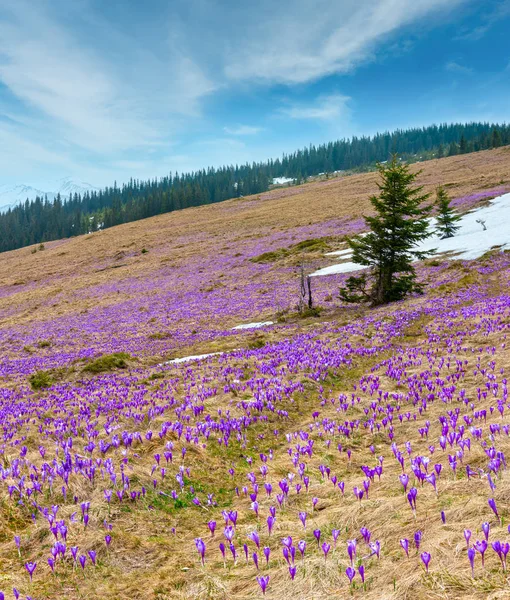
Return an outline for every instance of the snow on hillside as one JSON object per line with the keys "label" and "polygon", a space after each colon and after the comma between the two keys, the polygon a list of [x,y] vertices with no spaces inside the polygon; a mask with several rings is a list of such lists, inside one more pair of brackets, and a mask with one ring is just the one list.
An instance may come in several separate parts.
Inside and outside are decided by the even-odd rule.
{"label": "snow on hillside", "polygon": [[59,192],[63,198],[68,198],[70,194],[83,194],[88,191],[91,192],[99,189],[86,182],[75,181],[70,177],[65,177],[54,182],[47,186],[51,191],[46,191],[24,184],[0,186],[0,211],[5,211],[16,206],[18,204],[27,200],[34,200],[37,196],[42,197],[47,197],[49,201],[53,201]]}
{"label": "snow on hillside", "polygon": [[274,186],[275,185],[282,185],[296,181],[292,178],[280,177],[276,178],[273,178],[272,182]]}
{"label": "snow on hillside", "polygon": [[[435,234],[418,246],[416,250],[427,250],[436,249],[437,254],[450,253],[455,255],[455,257],[467,260],[476,259],[495,246],[510,247],[510,194],[506,194],[492,200],[490,204],[472,211],[463,215],[462,220],[458,223],[461,227],[453,238],[441,239]],[[361,265],[351,262],[344,262],[323,268],[313,273],[312,276],[320,276],[357,271],[363,269]],[[330,253],[345,259],[351,257],[351,253],[348,249],[334,253]],[[430,219],[431,227],[435,229],[435,219]],[[484,230],[482,224],[476,221],[485,222],[486,231]]]}

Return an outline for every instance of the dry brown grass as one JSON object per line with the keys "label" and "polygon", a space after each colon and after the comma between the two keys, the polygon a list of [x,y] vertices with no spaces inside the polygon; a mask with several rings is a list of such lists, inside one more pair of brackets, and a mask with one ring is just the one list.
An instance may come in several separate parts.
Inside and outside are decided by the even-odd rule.
{"label": "dry brown grass", "polygon": [[[16,308],[15,315],[0,320],[0,326],[47,319],[66,314],[93,309],[98,303],[96,299],[80,298],[79,292],[106,283],[114,284],[132,277],[147,277],[165,265],[177,269],[191,258],[213,252],[232,254],[243,244],[243,240],[255,238],[261,234],[282,231],[339,218],[357,218],[370,211],[369,196],[377,191],[377,173],[371,173],[337,178],[324,182],[311,183],[287,189],[284,197],[276,197],[281,191],[268,192],[257,197],[248,197],[167,214],[88,235],[47,243],[44,251],[31,254],[31,247],[3,253],[0,265],[0,287],[11,287],[11,294],[0,299],[0,310]],[[443,183],[452,197],[458,197],[510,183],[510,146],[500,149],[424,162],[413,166],[413,170],[424,169],[419,181],[432,193],[439,183]],[[125,297],[125,293],[101,296],[100,305],[114,304]],[[17,292],[15,287],[31,284],[31,288]],[[143,248],[149,251],[145,254],[140,253]],[[53,304],[51,298],[59,295]]]}
{"label": "dry brown grass", "polygon": [[[315,552],[309,552],[292,585],[281,552],[272,551],[268,600],[324,600],[354,597],[370,600],[485,599],[498,600],[509,597],[509,579],[499,571],[497,558],[488,550],[486,572],[482,572],[477,556],[477,578],[471,579],[462,532],[465,527],[474,529],[473,539],[480,538],[479,524],[489,518],[485,493],[476,494],[463,476],[455,479],[445,470],[440,480],[438,497],[427,483],[419,491],[417,520],[413,518],[406,499],[396,483],[400,468],[391,458],[387,436],[359,435],[350,442],[357,447],[351,463],[334,448],[317,447],[309,468],[315,473],[309,493],[291,496],[285,510],[278,513],[273,540],[289,534],[296,540],[305,536],[310,548],[314,543],[311,531],[318,527],[326,534],[336,527],[342,530],[337,549],[326,561]],[[39,524],[23,544],[23,562],[19,559],[11,539],[14,532],[22,531],[29,525],[5,498],[0,505],[0,590],[18,586],[37,598],[133,600],[244,600],[261,598],[253,565],[245,566],[241,555],[235,568],[224,569],[217,546],[221,535],[221,507],[239,508],[237,540],[242,541],[258,525],[243,499],[237,499],[225,478],[226,462],[235,459],[240,480],[250,469],[241,460],[239,451],[233,456],[200,448],[189,448],[186,464],[191,467],[192,479],[215,493],[220,505],[214,512],[207,508],[180,509],[151,493],[145,502],[105,505],[100,486],[87,486],[82,479],[73,480],[70,492],[91,499],[94,523],[107,519],[114,524],[112,548],[107,554],[100,526],[72,530],[68,544],[98,551],[98,568],[88,568],[85,577],[68,563],[53,578],[41,564],[30,590],[21,563],[49,550],[52,542],[46,525]],[[27,248],[5,254],[0,268],[0,287],[35,282],[35,287],[0,299],[0,309],[28,306],[2,321],[1,325],[47,319],[97,306],[97,301],[81,299],[74,292],[106,282],[120,282],[125,278],[150,274],[169,262],[177,268],[191,256],[230,244],[232,253],[245,238],[270,229],[283,230],[340,217],[356,217],[368,209],[368,196],[376,190],[376,175],[368,174],[302,186],[277,199],[272,191],[258,199],[246,198],[171,214],[115,228],[89,236],[46,244],[46,250],[32,255]],[[424,163],[421,181],[430,191],[440,182],[447,182],[451,196],[460,196],[500,185],[510,166],[510,150],[503,149]],[[382,543],[380,568],[375,557],[368,560],[367,588],[349,591],[344,572],[347,565],[345,540],[356,536],[361,526],[367,526]],[[309,381],[304,394],[296,396],[286,428],[292,431],[306,427],[317,404],[317,385]],[[382,358],[361,360],[326,383],[328,397],[352,393],[352,384]],[[359,504],[352,496],[352,487],[362,481],[360,465],[373,465],[379,453],[385,456],[385,470],[381,482],[373,485],[369,499]],[[398,539],[412,536],[418,528],[426,532],[421,546],[432,553],[431,573],[426,576],[413,549],[409,560],[403,560]],[[277,454],[270,471],[273,485],[290,470],[283,437],[271,443]],[[144,444],[131,475],[146,483],[156,445]],[[398,435],[412,442],[415,453],[426,454],[429,442],[418,435],[416,422],[400,426]],[[345,501],[330,483],[318,481],[318,464],[327,463],[346,487]],[[499,482],[495,497],[507,520],[510,513],[510,483],[507,473]],[[399,345],[419,346],[425,340],[423,328],[430,322],[424,318],[409,329]],[[206,404],[209,411],[229,407],[234,414],[237,397],[220,393]],[[269,442],[257,440],[256,434],[270,431],[274,423],[253,430],[247,452],[255,457]],[[199,567],[193,538],[203,536],[208,546],[206,566]],[[191,346],[182,353],[197,353],[229,348],[230,341]],[[290,333],[267,335],[269,341],[313,326],[316,320],[293,323]],[[498,345],[503,340],[500,333],[469,341],[473,345]],[[206,524],[213,513],[219,524],[214,544],[206,535]],[[446,408],[438,402],[430,405],[426,416],[433,424]],[[342,419],[335,406],[328,404],[321,408],[321,418]],[[182,239],[201,233],[207,237],[202,245],[182,246]],[[26,443],[35,463],[39,441],[33,431]],[[470,464],[482,463],[483,450],[475,445],[469,457]],[[310,514],[305,535],[296,517],[301,509]],[[480,380],[470,375],[462,384],[472,394]],[[501,352],[497,366],[510,370],[510,356]],[[492,520],[493,539],[503,538],[505,530]],[[382,376],[385,391],[396,391],[394,382]],[[261,514],[266,515],[270,504],[260,493]],[[67,518],[77,507],[65,506],[58,516]],[[118,295],[100,298],[102,304],[118,302]],[[493,276],[494,294],[502,290],[497,274]],[[311,515],[311,497],[321,498],[316,510]],[[134,257],[119,256],[118,251],[138,250]],[[439,511],[447,512],[447,524],[441,525]],[[339,314],[329,313],[325,319],[338,322]],[[57,305],[46,302],[55,294],[60,294]],[[121,261],[126,267],[101,270]],[[361,394],[363,407],[370,401],[368,394]],[[150,425],[155,432],[163,420],[157,420]],[[441,345],[438,352],[448,354],[447,345]],[[373,443],[377,449],[374,456],[368,448]],[[81,450],[84,440],[77,440],[77,450]],[[407,368],[409,376],[420,368]],[[488,421],[500,421],[495,413]]]}

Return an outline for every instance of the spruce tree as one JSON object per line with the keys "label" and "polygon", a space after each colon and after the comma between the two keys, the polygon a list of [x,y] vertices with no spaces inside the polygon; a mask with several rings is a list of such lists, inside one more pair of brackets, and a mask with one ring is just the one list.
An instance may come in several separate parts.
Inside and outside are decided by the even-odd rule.
{"label": "spruce tree", "polygon": [[438,213],[436,217],[437,225],[437,231],[442,239],[454,237],[455,232],[461,227],[455,224],[461,220],[461,216],[453,212],[450,203],[452,202],[443,186],[439,186],[436,191],[437,197],[437,205]]}
{"label": "spruce tree", "polygon": [[376,216],[364,217],[370,232],[347,241],[353,252],[353,262],[370,268],[370,272],[348,278],[345,288],[340,289],[340,298],[348,302],[369,302],[374,306],[402,299],[411,292],[421,292],[421,287],[416,280],[416,273],[412,263],[414,259],[422,260],[434,251],[419,251],[415,249],[419,243],[430,236],[427,217],[430,213],[431,207],[422,205],[431,195],[422,193],[423,186],[413,187],[414,182],[419,173],[411,174],[409,165],[400,162],[395,154],[390,163],[377,165],[383,182],[378,185],[380,192],[378,196],[371,196],[370,201],[376,212]]}

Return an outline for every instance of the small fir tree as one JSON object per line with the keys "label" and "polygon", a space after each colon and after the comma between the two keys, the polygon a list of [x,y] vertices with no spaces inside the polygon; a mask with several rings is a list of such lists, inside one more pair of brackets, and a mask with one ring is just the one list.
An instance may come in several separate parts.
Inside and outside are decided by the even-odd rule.
{"label": "small fir tree", "polygon": [[438,213],[436,217],[437,225],[437,230],[441,239],[452,238],[456,232],[460,227],[457,223],[461,220],[461,216],[455,213],[451,207],[451,200],[443,186],[439,186],[436,191],[437,197],[437,205]]}
{"label": "small fir tree", "polygon": [[411,173],[409,165],[401,163],[395,154],[390,163],[377,165],[383,182],[378,185],[380,192],[379,196],[371,196],[370,201],[376,212],[375,216],[364,218],[370,230],[367,234],[352,239],[347,242],[353,251],[353,262],[371,268],[368,273],[350,277],[340,292],[341,299],[348,302],[369,302],[374,306],[402,299],[411,292],[421,292],[421,286],[417,283],[415,270],[412,264],[414,259],[422,260],[434,251],[419,251],[415,249],[420,242],[432,235],[428,230],[428,217],[432,207],[422,205],[431,195],[422,193],[423,187],[412,187],[418,174]]}

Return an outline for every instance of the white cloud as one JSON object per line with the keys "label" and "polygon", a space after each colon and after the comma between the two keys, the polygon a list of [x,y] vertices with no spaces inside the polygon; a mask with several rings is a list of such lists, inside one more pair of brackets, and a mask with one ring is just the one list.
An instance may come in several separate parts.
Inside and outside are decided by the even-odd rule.
{"label": "white cloud", "polygon": [[331,94],[333,95],[319,96],[312,104],[294,104],[281,108],[279,112],[289,118],[301,120],[309,119],[326,121],[342,119],[347,120],[351,117],[351,112],[349,105],[350,98],[340,94]]}
{"label": "white cloud", "polygon": [[261,132],[264,128],[254,126],[244,125],[240,125],[234,128],[228,127],[223,127],[226,134],[238,136],[251,135],[255,135]]}
{"label": "white cloud", "polygon": [[[71,32],[59,20],[57,2],[54,8],[43,0],[36,4],[22,0],[4,0],[0,14],[0,72],[0,81],[7,87],[11,94],[17,98],[57,136],[89,150],[101,153],[157,145],[164,135],[178,128],[176,123],[179,116],[197,116],[199,99],[215,90],[215,86],[189,56],[184,55],[176,49],[161,57],[151,53],[132,36],[110,29],[113,45],[109,52],[96,50],[89,39],[81,40],[79,28]],[[85,28],[85,39],[89,31]]]}
{"label": "white cloud", "polygon": [[473,71],[473,69],[469,67],[463,65],[455,61],[450,61],[446,63],[445,68],[448,71],[453,73],[466,74],[471,74]]}
{"label": "white cloud", "polygon": [[[224,68],[226,76],[233,80],[257,79],[263,81],[291,84],[304,83],[335,73],[347,73],[374,55],[376,44],[399,29],[439,12],[449,10],[468,0],[345,0],[341,2],[296,0],[292,3],[284,1],[270,4],[271,19],[255,20],[243,15],[249,25],[242,28],[244,42],[230,49]],[[257,5],[257,15],[264,14],[264,8]]]}
{"label": "white cloud", "polygon": [[[155,176],[184,164],[203,166],[222,162],[250,160],[254,151],[259,159],[275,150],[269,139],[257,145],[262,128],[242,123],[251,116],[240,116],[241,124],[223,127],[224,138],[198,145],[197,141],[218,130],[215,122],[212,128],[203,104],[213,92],[252,94],[256,84],[298,86],[334,73],[346,73],[374,57],[379,43],[405,26],[418,22],[426,26],[430,18],[470,0],[317,0],[313,3],[308,0],[240,0],[154,0],[154,10],[148,11],[139,3],[127,3],[124,11],[113,10],[116,4],[89,0],[0,0],[0,84],[7,102],[0,106],[0,121],[5,116],[0,138],[10,145],[0,149],[5,175],[11,177],[10,165],[27,173],[21,181],[37,184],[32,178],[47,165],[53,177],[76,174],[97,185],[140,173]],[[313,121],[328,126],[328,134],[335,135],[334,125],[350,125],[351,115],[348,97],[334,93],[307,104],[288,103],[277,112],[280,117]],[[241,143],[251,135],[250,148]]]}

